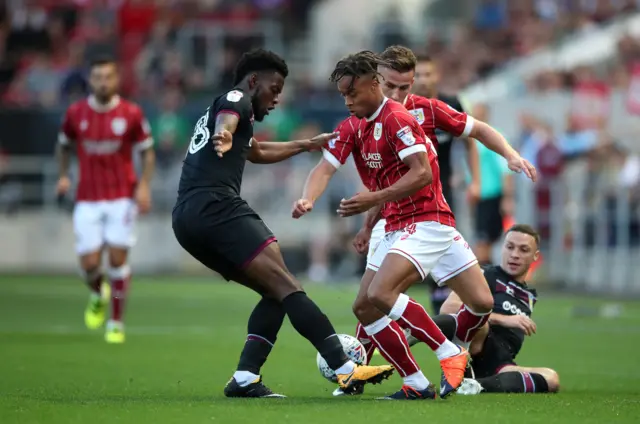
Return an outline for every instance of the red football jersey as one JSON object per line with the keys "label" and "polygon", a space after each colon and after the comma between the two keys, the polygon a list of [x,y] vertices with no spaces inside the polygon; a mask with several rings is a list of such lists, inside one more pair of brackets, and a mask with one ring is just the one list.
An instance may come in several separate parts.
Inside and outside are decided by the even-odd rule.
{"label": "red football jersey", "polygon": [[426,134],[438,148],[435,130],[439,129],[449,133],[456,137],[468,137],[473,128],[474,122],[472,117],[463,112],[458,111],[439,99],[431,99],[410,93],[406,98],[404,104],[405,108],[411,113],[418,122]]}
{"label": "red football jersey", "polygon": [[[323,157],[333,165],[336,169],[343,165],[354,150],[356,142],[360,120],[354,116],[350,116],[338,124],[334,132],[339,132],[339,136],[329,142],[326,149],[323,149]],[[366,164],[361,155],[354,155],[354,161],[358,172],[363,183],[369,191],[373,191],[377,190],[377,184],[375,180],[366,168]]]}
{"label": "red football jersey", "polygon": [[77,193],[77,201],[97,201],[124,198],[132,198],[137,181],[133,160],[134,147],[140,150],[150,148],[153,144],[149,125],[139,105],[116,97],[107,105],[101,105],[91,96],[71,105],[66,113],[59,137],[59,143],[64,144],[74,143],[79,163],[79,179]]}
{"label": "red football jersey", "polygon": [[384,189],[396,183],[409,169],[403,162],[404,158],[414,153],[423,152],[427,153],[433,176],[433,183],[421,189],[413,195],[397,201],[385,204],[383,214],[387,220],[385,231],[396,231],[416,222],[433,221],[455,227],[454,216],[444,198],[439,178],[439,170],[435,148],[418,123],[402,104],[386,98],[379,109],[370,117],[366,119],[349,118],[341,123],[338,128],[340,135],[337,139],[330,142],[324,152],[324,158],[337,167],[344,164],[350,153],[354,153],[354,160],[364,184],[372,191]]}

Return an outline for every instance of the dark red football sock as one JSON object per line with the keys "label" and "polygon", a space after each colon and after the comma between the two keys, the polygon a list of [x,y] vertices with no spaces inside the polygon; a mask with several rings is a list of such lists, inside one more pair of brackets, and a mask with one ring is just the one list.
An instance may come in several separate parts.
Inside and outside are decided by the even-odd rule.
{"label": "dark red football sock", "polygon": [[457,324],[456,334],[456,338],[463,343],[470,343],[477,332],[488,320],[491,312],[482,313],[482,314],[471,311],[466,305],[462,305],[459,311],[455,316]]}
{"label": "dark red football sock", "polygon": [[372,342],[386,360],[395,367],[399,374],[404,377],[417,373],[420,369],[410,350],[408,343],[401,327],[396,322],[385,316],[377,321],[365,327],[365,330],[369,336]]}
{"label": "dark red football sock", "polygon": [[117,321],[121,322],[124,314],[126,298],[130,282],[130,271],[128,266],[124,266],[114,270],[110,273],[111,291],[111,320]]}
{"label": "dark red football sock", "polygon": [[376,348],[374,344],[371,341],[370,337],[368,336],[361,323],[358,323],[356,329],[355,337],[360,341],[365,349],[367,359],[365,365],[369,365]]}
{"label": "dark red football sock", "polygon": [[426,311],[423,306],[411,299],[406,294],[401,294],[396,302],[389,315],[392,319],[396,320],[401,327],[409,330],[412,336],[426,344],[434,351],[440,347],[447,339],[440,329]]}

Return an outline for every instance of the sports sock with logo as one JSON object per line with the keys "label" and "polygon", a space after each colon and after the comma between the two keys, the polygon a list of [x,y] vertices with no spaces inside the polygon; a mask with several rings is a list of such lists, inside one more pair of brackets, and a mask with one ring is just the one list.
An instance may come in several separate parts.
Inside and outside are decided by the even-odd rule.
{"label": "sports sock with logo", "polygon": [[124,313],[126,298],[130,283],[131,275],[131,271],[129,265],[124,265],[117,268],[111,268],[109,271],[109,277],[111,285],[111,315],[110,319],[113,321],[122,322]]}
{"label": "sports sock with logo", "polygon": [[358,323],[356,329],[355,336],[362,344],[365,349],[366,354],[367,358],[365,365],[369,365],[376,348],[367,334],[363,327],[361,323]]}
{"label": "sports sock with logo", "polygon": [[284,320],[285,312],[281,303],[276,300],[263,297],[254,309],[249,319],[247,328],[248,334],[244,347],[242,351],[236,373],[233,375],[241,386],[249,384],[257,379],[260,375],[260,371],[272,349],[276,341],[278,333]]}
{"label": "sports sock with logo", "polygon": [[488,321],[491,311],[482,313],[475,312],[465,305],[463,305],[455,316],[457,324],[457,327],[454,341],[468,347],[468,346],[479,329]]}
{"label": "sports sock with logo", "polygon": [[385,316],[370,324],[363,327],[381,354],[389,363],[395,367],[398,372],[403,378],[404,384],[419,390],[425,390],[430,383],[422,373],[416,361],[411,352],[402,328],[397,323],[386,316]]}
{"label": "sports sock with logo", "polygon": [[510,371],[487,377],[477,379],[483,388],[485,392],[492,393],[546,393],[550,391],[546,380],[541,374],[515,371]]}
{"label": "sports sock with logo", "polygon": [[423,306],[414,301],[405,294],[400,294],[397,300],[389,313],[389,317],[397,322],[401,327],[409,330],[412,336],[426,344],[437,354],[439,360],[456,355],[460,352],[459,348],[449,341],[428,314]]}

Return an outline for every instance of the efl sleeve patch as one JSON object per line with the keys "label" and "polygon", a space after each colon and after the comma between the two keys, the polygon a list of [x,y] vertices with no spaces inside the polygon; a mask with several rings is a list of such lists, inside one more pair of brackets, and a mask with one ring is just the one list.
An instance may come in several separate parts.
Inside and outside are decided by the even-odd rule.
{"label": "efl sleeve patch", "polygon": [[413,134],[412,129],[408,126],[404,126],[406,127],[401,128],[396,134],[399,139],[407,146],[411,146],[415,144],[416,140]]}
{"label": "efl sleeve patch", "polygon": [[237,90],[233,90],[227,93],[226,99],[231,102],[237,102],[242,99],[243,95],[243,93]]}

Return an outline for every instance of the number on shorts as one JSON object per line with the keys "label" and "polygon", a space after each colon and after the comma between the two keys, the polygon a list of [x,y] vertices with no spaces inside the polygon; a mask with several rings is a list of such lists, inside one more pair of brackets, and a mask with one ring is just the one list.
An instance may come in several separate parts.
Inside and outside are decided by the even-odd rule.
{"label": "number on shorts", "polygon": [[194,129],[194,132],[191,139],[188,150],[188,153],[193,154],[197,153],[200,150],[207,144],[210,138],[210,131],[207,125],[209,118],[209,109],[197,122]]}

